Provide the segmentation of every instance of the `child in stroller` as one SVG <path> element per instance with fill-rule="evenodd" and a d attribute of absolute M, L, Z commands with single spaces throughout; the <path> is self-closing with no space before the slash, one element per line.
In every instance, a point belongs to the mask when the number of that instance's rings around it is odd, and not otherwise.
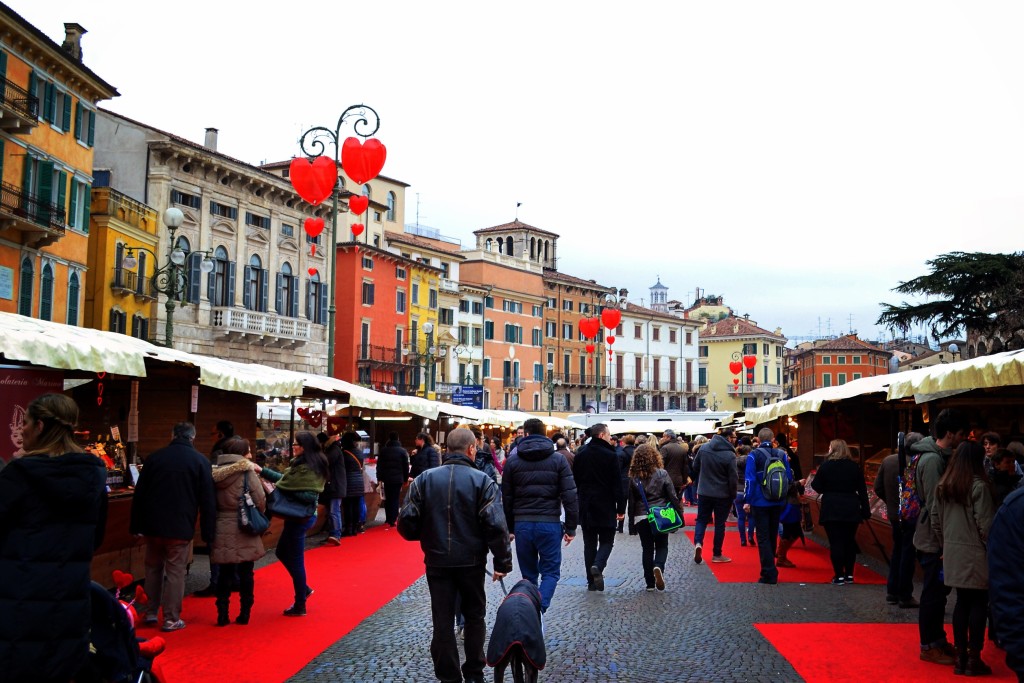
<path fill-rule="evenodd" d="M 153 660 L 164 648 L 164 641 L 160 637 L 144 640 L 136 637 L 134 625 L 136 616 L 133 603 L 145 597 L 140 588 L 137 592 L 137 597 L 129 602 L 123 602 L 100 584 L 91 582 L 92 617 L 90 656 L 85 670 L 76 677 L 76 683 L 167 683 L 158 678 L 153 666 Z M 118 586 L 117 593 L 126 586 Z"/>

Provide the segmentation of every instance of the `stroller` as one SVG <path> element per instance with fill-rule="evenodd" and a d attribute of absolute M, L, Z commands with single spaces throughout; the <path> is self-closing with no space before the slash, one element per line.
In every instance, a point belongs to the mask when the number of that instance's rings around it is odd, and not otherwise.
<path fill-rule="evenodd" d="M 152 658 L 162 650 L 162 639 L 150 640 L 145 654 L 141 649 L 129 612 L 130 607 L 123 604 L 99 583 L 91 582 L 92 617 L 90 658 L 86 668 L 76 679 L 76 683 L 161 683 L 152 670 Z"/>

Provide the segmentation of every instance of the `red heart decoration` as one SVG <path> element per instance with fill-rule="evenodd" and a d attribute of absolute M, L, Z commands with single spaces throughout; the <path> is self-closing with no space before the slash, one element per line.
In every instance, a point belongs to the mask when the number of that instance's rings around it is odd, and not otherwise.
<path fill-rule="evenodd" d="M 311 243 L 310 248 L 310 255 L 315 257 L 316 253 L 316 245 Z"/>
<path fill-rule="evenodd" d="M 317 274 L 317 269 L 314 267 L 310 267 L 309 269 L 308 267 L 308 272 L 311 277 Z"/>
<path fill-rule="evenodd" d="M 729 366 L 730 372 L 735 375 L 737 375 L 741 372 L 742 368 L 742 363 L 738 361 L 730 361 Z"/>
<path fill-rule="evenodd" d="M 353 234 L 357 237 L 364 231 L 365 227 L 362 223 L 356 223 L 351 226 L 351 230 Z"/>
<path fill-rule="evenodd" d="M 98 406 L 101 406 L 103 402 L 103 398 L 98 396 L 96 400 Z"/>
<path fill-rule="evenodd" d="M 386 158 L 386 148 L 378 139 L 369 139 L 365 143 L 354 137 L 348 137 L 343 144 L 341 154 L 341 161 L 343 170 L 353 182 L 361 185 L 378 176 L 384 165 Z"/>
<path fill-rule="evenodd" d="M 98 379 L 102 380 L 105 378 L 106 374 L 105 370 L 100 372 L 98 372 L 97 375 Z"/>
<path fill-rule="evenodd" d="M 601 314 L 601 319 L 607 329 L 616 329 L 621 319 L 621 313 L 618 309 L 612 308 L 605 308 Z"/>
<path fill-rule="evenodd" d="M 292 158 L 289 169 L 289 178 L 295 191 L 305 200 L 316 205 L 331 196 L 337 183 L 338 172 L 336 162 L 328 157 L 322 156 L 315 158 L 312 162 L 304 158 Z"/>
<path fill-rule="evenodd" d="M 738 385 L 740 381 L 737 377 L 736 379 L 733 379 L 733 381 L 734 385 Z"/>
<path fill-rule="evenodd" d="M 97 392 L 101 397 L 104 391 L 104 385 L 101 383 L 97 385 Z"/>
<path fill-rule="evenodd" d="M 144 590 L 143 585 L 136 586 L 135 597 L 135 602 L 139 603 L 144 605 L 148 603 L 148 597 Z"/>
<path fill-rule="evenodd" d="M 749 369 L 753 369 L 757 363 L 757 359 L 756 355 L 744 355 L 742 361 L 744 366 Z"/>
<path fill-rule="evenodd" d="M 588 339 L 596 337 L 600 329 L 600 321 L 596 318 L 582 318 L 579 323 L 579 329 L 583 336 Z"/>
<path fill-rule="evenodd" d="M 122 589 L 131 584 L 134 580 L 133 575 L 115 569 L 112 574 L 115 585 L 118 589 Z"/>
<path fill-rule="evenodd" d="M 350 212 L 359 215 L 365 212 L 369 203 L 369 198 L 365 196 L 353 196 L 349 198 L 349 206 Z"/>
<path fill-rule="evenodd" d="M 610 335 L 606 337 L 606 341 L 609 346 L 613 345 L 615 341 L 615 336 L 611 335 Z"/>
<path fill-rule="evenodd" d="M 595 350 L 595 345 L 591 343 L 588 343 L 585 348 L 587 353 L 593 353 Z"/>
<path fill-rule="evenodd" d="M 310 217 L 305 219 L 304 224 L 304 230 L 310 238 L 315 238 L 321 234 L 325 226 L 325 222 L 322 217 L 314 218 Z"/>

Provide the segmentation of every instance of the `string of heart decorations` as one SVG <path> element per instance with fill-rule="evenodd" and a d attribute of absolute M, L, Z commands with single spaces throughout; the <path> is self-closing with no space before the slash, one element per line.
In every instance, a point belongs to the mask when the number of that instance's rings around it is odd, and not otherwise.
<path fill-rule="evenodd" d="M 737 377 L 733 377 L 733 385 L 738 388 L 740 381 L 738 376 L 744 368 L 751 370 L 757 365 L 757 359 L 756 355 L 743 355 L 741 360 L 739 352 L 733 353 L 733 359 L 729 364 L 730 372 Z"/>
<path fill-rule="evenodd" d="M 589 340 L 597 338 L 601 331 L 602 324 L 610 333 L 605 338 L 605 342 L 609 345 L 608 356 L 610 361 L 614 353 L 611 348 L 615 341 L 614 331 L 621 322 L 621 311 L 614 308 L 605 308 L 601 313 L 600 318 L 584 318 L 579 321 L 579 329 L 585 339 Z M 593 365 L 593 356 L 596 347 L 594 342 L 587 342 L 585 349 L 590 356 L 587 361 Z"/>
<path fill-rule="evenodd" d="M 298 157 L 292 159 L 289 168 L 289 178 L 294 189 L 300 197 L 315 207 L 331 196 L 335 190 L 338 178 L 338 163 L 327 156 L 318 156 L 313 159 Z M 372 138 L 364 142 L 355 137 L 348 137 L 341 146 L 341 166 L 346 175 L 356 184 L 363 185 L 378 176 L 382 170 L 386 159 L 386 148 L 379 140 Z M 314 241 L 324 230 L 325 224 L 323 217 L 307 217 L 304 222 L 304 231 Z M 350 213 L 361 217 L 368 209 L 369 197 L 352 195 L 348 200 Z M 365 230 L 365 223 L 357 222 L 350 227 L 355 239 Z M 311 244 L 311 255 L 315 255 L 316 244 Z M 310 276 L 315 275 L 316 269 L 311 267 L 309 271 Z"/>

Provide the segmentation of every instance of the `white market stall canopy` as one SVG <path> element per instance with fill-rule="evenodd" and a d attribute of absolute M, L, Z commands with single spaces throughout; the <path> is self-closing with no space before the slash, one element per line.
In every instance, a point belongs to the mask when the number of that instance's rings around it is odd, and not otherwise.
<path fill-rule="evenodd" d="M 643 433 L 653 434 L 659 436 L 665 431 L 670 429 L 678 435 L 706 435 L 717 431 L 716 421 L 671 421 L 659 420 L 655 421 L 649 420 L 615 420 L 607 423 L 608 427 L 612 434 Z"/>

